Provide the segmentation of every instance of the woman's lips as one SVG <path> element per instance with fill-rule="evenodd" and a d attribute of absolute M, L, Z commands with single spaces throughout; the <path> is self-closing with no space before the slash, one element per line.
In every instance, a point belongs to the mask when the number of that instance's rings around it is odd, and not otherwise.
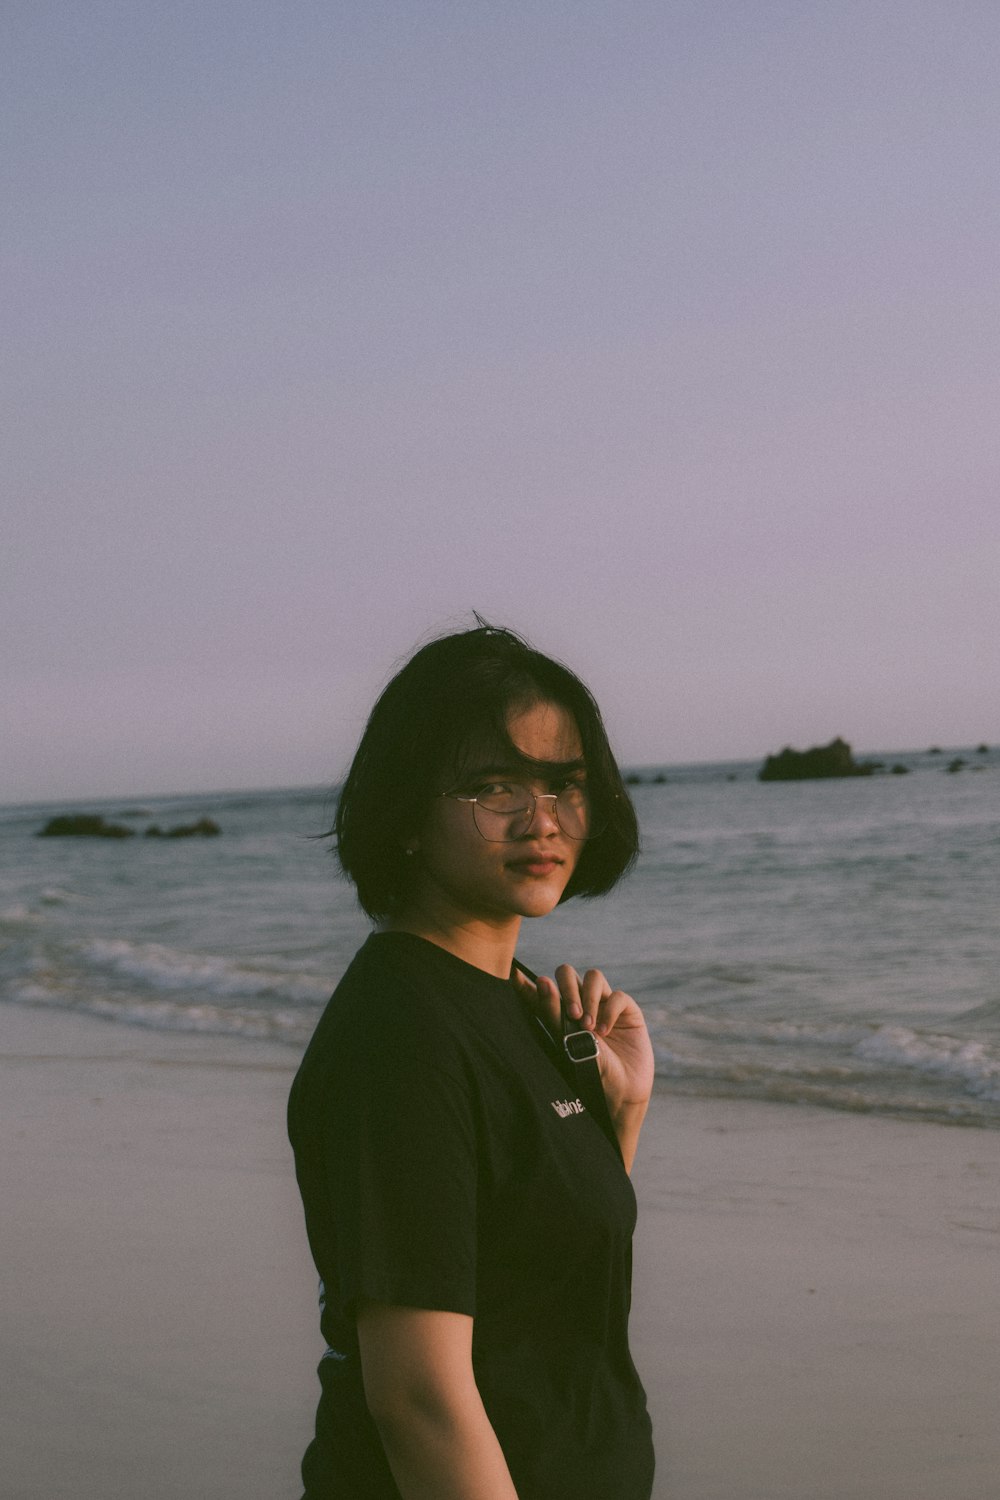
<path fill-rule="evenodd" d="M 539 855 L 527 857 L 509 862 L 510 866 L 519 873 L 525 874 L 532 877 L 541 878 L 550 874 L 563 863 L 562 859 L 553 855 L 543 856 Z"/>

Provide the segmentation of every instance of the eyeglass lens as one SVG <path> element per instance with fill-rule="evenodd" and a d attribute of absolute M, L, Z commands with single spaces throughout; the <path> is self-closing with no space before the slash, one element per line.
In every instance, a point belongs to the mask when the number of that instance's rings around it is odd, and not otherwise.
<path fill-rule="evenodd" d="M 519 838 L 528 830 L 535 815 L 536 796 L 520 784 L 509 784 L 488 793 L 481 793 L 474 803 L 474 814 L 477 828 L 485 839 L 500 842 Z M 559 826 L 567 837 L 580 841 L 595 836 L 588 793 L 585 786 L 570 784 L 561 789 L 558 794 L 538 794 L 538 801 L 550 800 Z"/>

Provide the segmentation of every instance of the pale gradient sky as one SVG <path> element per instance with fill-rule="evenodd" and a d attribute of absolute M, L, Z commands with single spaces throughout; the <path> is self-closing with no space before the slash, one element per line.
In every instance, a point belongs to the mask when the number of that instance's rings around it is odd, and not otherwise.
<path fill-rule="evenodd" d="M 379 685 L 417 642 L 478 610 L 570 662 L 597 692 L 621 756 L 629 763 L 749 757 L 842 734 L 862 749 L 999 741 L 1000 419 L 1000 9 L 994 0 L 504 0 L 285 1 L 11 0 L 0 15 L 5 422 L 0 801 L 323 782 L 342 772 Z"/>

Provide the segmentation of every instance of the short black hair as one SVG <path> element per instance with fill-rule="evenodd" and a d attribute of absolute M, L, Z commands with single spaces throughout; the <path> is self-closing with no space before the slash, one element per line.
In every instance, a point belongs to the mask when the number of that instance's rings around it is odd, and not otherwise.
<path fill-rule="evenodd" d="M 612 888 L 634 864 L 639 850 L 638 824 L 595 701 L 585 684 L 563 664 L 538 652 L 512 630 L 491 626 L 477 615 L 478 627 L 436 638 L 418 650 L 388 683 L 375 704 L 338 800 L 334 828 L 337 854 L 345 875 L 355 884 L 360 905 L 376 921 L 396 914 L 407 899 L 414 861 L 405 857 L 406 839 L 418 835 L 434 798 L 459 783 L 464 769 L 483 756 L 502 756 L 502 764 L 527 764 L 510 739 L 506 725 L 511 712 L 544 698 L 562 706 L 573 716 L 580 735 L 594 809 L 603 831 L 586 843 L 561 899 L 602 894 Z"/>

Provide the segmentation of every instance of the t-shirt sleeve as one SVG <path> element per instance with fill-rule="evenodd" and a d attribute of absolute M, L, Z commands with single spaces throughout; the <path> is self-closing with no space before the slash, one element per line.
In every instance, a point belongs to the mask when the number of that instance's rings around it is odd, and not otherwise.
<path fill-rule="evenodd" d="M 346 1045 L 324 1141 L 324 1173 L 335 1251 L 336 1312 L 351 1312 L 361 1297 L 401 1306 L 475 1314 L 477 1159 L 474 1111 L 467 1071 L 453 1042 L 430 1033 L 404 1011 L 393 1026 L 375 1030 Z"/>

